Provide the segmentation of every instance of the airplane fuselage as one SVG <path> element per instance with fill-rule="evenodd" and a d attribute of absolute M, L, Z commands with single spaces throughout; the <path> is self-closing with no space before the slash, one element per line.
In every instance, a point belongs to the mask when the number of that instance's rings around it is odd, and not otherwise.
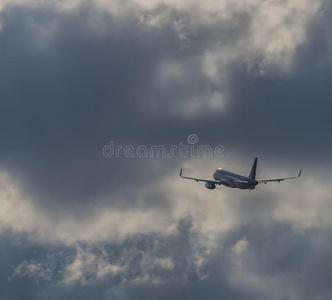
<path fill-rule="evenodd" d="M 214 179 L 214 180 L 219 181 L 224 185 L 230 187 L 230 188 L 249 189 L 254 189 L 258 182 L 257 180 L 250 178 L 247 176 L 221 169 L 217 169 L 213 175 Z"/>

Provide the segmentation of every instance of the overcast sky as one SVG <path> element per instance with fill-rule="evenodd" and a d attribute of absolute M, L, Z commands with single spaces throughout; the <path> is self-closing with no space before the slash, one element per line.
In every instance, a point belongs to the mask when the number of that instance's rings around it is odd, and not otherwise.
<path fill-rule="evenodd" d="M 332 157 L 331 122 L 332 104 L 332 3 L 327 0 L 215 1 L 179 0 L 0 0 L 0 267 L 0 289 L 5 300 L 46 299 L 180 299 L 293 300 L 332 299 L 332 189 L 330 181 Z M 209 191 L 203 184 L 180 179 L 178 175 L 181 167 L 187 175 L 210 179 L 215 169 L 220 167 L 248 174 L 255 156 L 259 157 L 257 177 L 263 179 L 295 175 L 303 167 L 303 175 L 296 180 L 259 186 L 254 190 L 234 190 L 224 187 Z M 179 153 L 180 146 L 196 149 L 201 145 L 220 150 L 207 159 L 195 152 Z M 163 158 L 149 152 L 155 145 L 173 155 Z M 117 154 L 110 151 L 113 145 L 119 149 Z M 138 157 L 146 150 L 148 157 Z"/>

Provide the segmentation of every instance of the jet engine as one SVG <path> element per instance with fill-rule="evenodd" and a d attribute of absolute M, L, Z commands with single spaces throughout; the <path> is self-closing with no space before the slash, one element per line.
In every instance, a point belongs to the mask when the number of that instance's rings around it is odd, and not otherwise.
<path fill-rule="evenodd" d="M 213 182 L 206 182 L 205 184 L 206 188 L 212 190 L 213 188 L 214 190 L 216 186 L 215 185 Z"/>

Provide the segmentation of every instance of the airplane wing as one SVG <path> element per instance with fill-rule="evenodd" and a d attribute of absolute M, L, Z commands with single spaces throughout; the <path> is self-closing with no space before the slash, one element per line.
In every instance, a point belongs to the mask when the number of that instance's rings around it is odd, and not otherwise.
<path fill-rule="evenodd" d="M 224 184 L 222 183 L 224 182 L 211 180 L 201 179 L 195 178 L 183 176 L 182 173 L 182 169 L 181 167 L 180 174 L 179 173 L 180 177 L 187 179 L 195 180 L 197 182 L 208 182 L 220 185 L 220 184 Z"/>
<path fill-rule="evenodd" d="M 302 168 L 299 172 L 298 176 L 289 177 L 285 178 L 270 179 L 264 180 L 257 180 L 259 184 L 262 183 L 266 183 L 264 184 L 271 182 L 277 182 L 275 181 L 279 182 L 290 179 L 292 179 L 300 177 L 302 170 Z"/>

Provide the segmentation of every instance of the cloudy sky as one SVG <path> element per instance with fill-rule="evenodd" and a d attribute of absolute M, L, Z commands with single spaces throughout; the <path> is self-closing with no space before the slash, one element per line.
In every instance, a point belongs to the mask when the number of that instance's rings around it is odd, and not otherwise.
<path fill-rule="evenodd" d="M 182 0 L 0 0 L 0 258 L 0 289 L 5 300 L 38 299 L 216 299 L 323 300 L 332 298 L 332 192 L 331 179 L 332 45 L 332 4 L 329 0 L 214 1 Z M 260 186 L 251 191 L 233 190 L 222 186 L 211 192 L 203 184 L 180 179 L 178 175 L 182 166 L 187 175 L 211 179 L 215 169 L 220 167 L 248 174 L 255 156 L 259 157 L 257 177 L 262 179 L 295 175 L 303 167 L 303 175 L 297 180 Z M 202 145 L 221 150 L 206 159 L 195 152 L 184 155 L 174 150 L 180 145 L 192 149 Z M 171 154 L 166 157 L 140 153 L 160 145 Z M 119 148 L 118 153 L 111 153 L 111 145 Z"/>

